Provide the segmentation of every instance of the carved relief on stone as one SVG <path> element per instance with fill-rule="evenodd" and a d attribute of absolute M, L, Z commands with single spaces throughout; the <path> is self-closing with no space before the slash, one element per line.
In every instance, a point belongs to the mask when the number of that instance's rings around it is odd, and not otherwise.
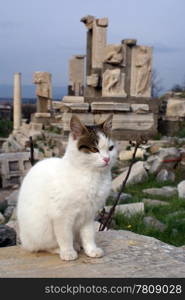
<path fill-rule="evenodd" d="M 51 98 L 51 74 L 47 72 L 35 72 L 34 74 L 33 81 L 36 85 L 36 95 L 40 97 L 49 98 Z"/>
<path fill-rule="evenodd" d="M 116 69 L 107 69 L 103 74 L 102 92 L 102 96 L 110 96 L 125 97 L 127 96 L 124 88 L 125 86 L 125 74 L 121 72 L 122 71 L 118 68 L 114 68 Z"/>
<path fill-rule="evenodd" d="M 125 63 L 126 57 L 126 50 L 125 45 L 121 45 L 109 44 L 111 45 L 107 45 L 104 50 L 104 58 L 103 62 L 108 63 L 114 65 L 120 65 L 125 66 L 126 62 Z"/>
<path fill-rule="evenodd" d="M 137 47 L 133 47 L 132 53 L 131 74 L 131 96 L 142 97 L 150 97 L 151 95 L 151 81 L 152 61 L 152 49 L 151 47 L 141 46 L 135 46 Z"/>

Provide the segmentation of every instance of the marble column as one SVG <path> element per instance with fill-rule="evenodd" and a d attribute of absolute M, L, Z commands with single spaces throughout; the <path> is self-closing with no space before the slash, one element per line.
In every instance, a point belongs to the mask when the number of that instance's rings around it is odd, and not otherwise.
<path fill-rule="evenodd" d="M 21 73 L 18 72 L 14 74 L 14 78 L 13 95 L 13 128 L 15 131 L 19 129 L 21 125 Z"/>

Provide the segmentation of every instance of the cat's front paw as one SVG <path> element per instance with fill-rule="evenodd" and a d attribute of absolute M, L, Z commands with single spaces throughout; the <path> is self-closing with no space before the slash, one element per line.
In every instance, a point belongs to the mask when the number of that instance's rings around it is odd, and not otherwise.
<path fill-rule="evenodd" d="M 78 255 L 76 251 L 72 249 L 68 250 L 60 250 L 60 257 L 62 260 L 71 261 L 69 260 L 74 260 L 78 258 Z"/>
<path fill-rule="evenodd" d="M 98 257 L 102 257 L 104 255 L 104 251 L 100 248 L 97 247 L 95 248 L 88 249 L 84 252 L 90 257 L 95 257 L 93 258 Z"/>

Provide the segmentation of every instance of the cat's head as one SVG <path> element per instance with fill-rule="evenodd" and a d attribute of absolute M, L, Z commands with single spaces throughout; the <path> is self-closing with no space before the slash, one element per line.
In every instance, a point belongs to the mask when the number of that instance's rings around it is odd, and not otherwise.
<path fill-rule="evenodd" d="M 81 161 L 87 165 L 100 168 L 105 168 L 113 166 L 116 160 L 117 152 L 115 144 L 111 138 L 112 125 L 112 121 L 113 115 L 111 115 L 103 122 L 99 124 L 90 126 L 83 123 L 77 116 L 73 115 L 70 122 L 71 136 L 72 141 L 75 143 L 76 151 L 78 157 Z"/>

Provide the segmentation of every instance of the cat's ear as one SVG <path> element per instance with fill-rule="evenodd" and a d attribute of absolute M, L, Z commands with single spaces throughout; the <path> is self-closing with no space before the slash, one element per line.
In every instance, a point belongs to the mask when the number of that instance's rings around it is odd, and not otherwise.
<path fill-rule="evenodd" d="M 70 128 L 74 139 L 76 139 L 86 132 L 87 130 L 85 126 L 85 125 L 82 124 L 82 123 L 77 116 L 73 115 L 70 121 Z"/>
<path fill-rule="evenodd" d="M 112 125 L 113 115 L 112 113 L 111 115 L 109 115 L 107 119 L 101 124 L 101 126 L 103 130 L 106 134 L 110 134 L 112 129 Z"/>

